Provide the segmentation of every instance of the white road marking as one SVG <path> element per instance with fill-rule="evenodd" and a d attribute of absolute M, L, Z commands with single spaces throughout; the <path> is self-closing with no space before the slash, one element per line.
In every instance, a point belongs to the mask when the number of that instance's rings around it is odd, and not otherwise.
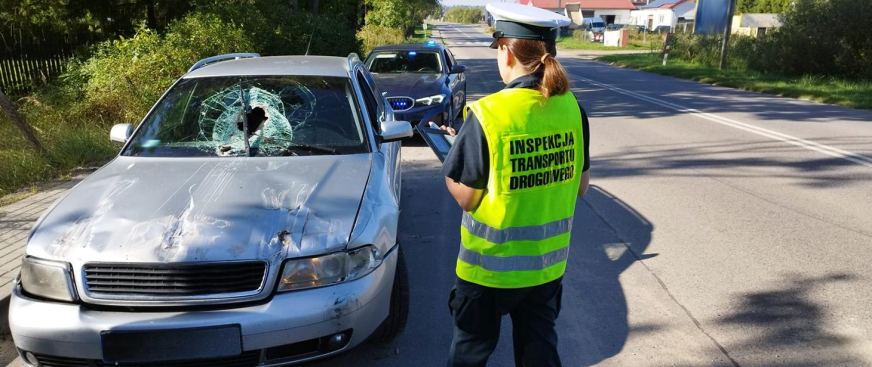
<path fill-rule="evenodd" d="M 695 116 L 710 121 L 787 143 L 831 156 L 843 159 L 868 167 L 872 168 L 872 158 L 852 152 L 829 146 L 756 126 L 710 113 L 703 112 L 698 110 L 644 95 L 599 82 L 570 73 L 573 78 L 621 94 L 674 110 L 675 111 Z"/>

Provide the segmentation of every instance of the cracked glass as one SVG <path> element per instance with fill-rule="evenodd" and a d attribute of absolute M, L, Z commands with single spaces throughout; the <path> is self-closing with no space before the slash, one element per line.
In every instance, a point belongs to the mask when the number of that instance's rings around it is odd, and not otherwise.
<path fill-rule="evenodd" d="M 196 156 L 240 157 L 248 156 L 259 157 L 363 153 L 368 151 L 352 88 L 347 78 L 311 76 L 263 76 L 241 77 L 236 76 L 183 79 L 177 83 L 155 107 L 133 137 L 124 154 L 134 156 L 173 157 Z"/>

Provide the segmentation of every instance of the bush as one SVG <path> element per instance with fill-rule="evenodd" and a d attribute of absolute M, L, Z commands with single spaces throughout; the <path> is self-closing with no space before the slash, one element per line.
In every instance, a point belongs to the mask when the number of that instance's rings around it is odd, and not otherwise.
<path fill-rule="evenodd" d="M 739 68 L 749 68 L 766 72 L 775 72 L 794 76 L 815 75 L 872 80 L 872 22 L 851 14 L 872 14 L 872 2 L 864 0 L 799 0 L 783 17 L 783 26 L 761 38 L 733 35 L 730 41 L 730 65 Z M 719 63 L 721 36 L 690 35 L 678 34 L 673 38 L 672 51 L 674 55 L 692 63 L 714 66 Z"/>
<path fill-rule="evenodd" d="M 375 48 L 382 45 L 395 44 L 403 43 L 404 39 L 404 35 L 402 30 L 391 28 L 372 25 L 365 25 L 357 34 L 357 38 L 361 40 L 362 44 L 363 54 L 360 56 L 364 57 Z"/>
<path fill-rule="evenodd" d="M 166 35 L 162 36 L 151 30 L 142 28 L 131 38 L 116 40 L 102 44 L 95 55 L 78 70 L 84 80 L 84 101 L 76 108 L 80 114 L 89 114 L 107 124 L 126 122 L 138 123 L 161 94 L 197 60 L 217 54 L 257 51 L 249 35 L 238 26 L 223 22 L 214 14 L 194 13 L 171 25 Z"/>
<path fill-rule="evenodd" d="M 450 22 L 462 23 L 467 24 L 475 24 L 480 22 L 482 18 L 482 9 L 479 7 L 456 7 L 448 10 L 445 14 L 445 18 Z"/>

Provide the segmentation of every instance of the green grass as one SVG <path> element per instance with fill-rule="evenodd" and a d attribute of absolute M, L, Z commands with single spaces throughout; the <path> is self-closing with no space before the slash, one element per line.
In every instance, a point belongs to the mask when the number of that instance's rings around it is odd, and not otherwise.
<path fill-rule="evenodd" d="M 602 42 L 592 42 L 584 40 L 571 36 L 559 38 L 556 42 L 558 49 L 577 50 L 647 50 L 651 49 L 649 42 L 639 39 L 631 38 L 627 48 L 611 47 L 604 46 Z M 655 37 L 651 36 L 651 41 L 655 41 Z"/>
<path fill-rule="evenodd" d="M 0 114 L 0 137 L 4 138 L 0 149 L 0 202 L 9 202 L 3 198 L 44 181 L 62 177 L 78 168 L 103 164 L 115 154 L 119 148 L 108 140 L 109 127 L 95 121 L 69 121 L 67 111 L 47 106 L 32 98 L 18 103 L 20 111 L 34 128 L 45 149 L 45 154 L 37 154 L 28 146 L 15 126 Z"/>
<path fill-rule="evenodd" d="M 855 108 L 872 109 L 872 82 L 864 81 L 850 81 L 841 79 L 817 76 L 794 77 L 745 69 L 733 69 L 719 70 L 715 67 L 693 64 L 674 58 L 668 60 L 667 66 L 662 66 L 662 57 L 658 54 L 603 55 L 599 60 L 626 67 L 722 86 L 820 102 Z"/>
<path fill-rule="evenodd" d="M 423 43 L 427 40 L 431 38 L 432 34 L 432 30 L 434 26 L 432 24 L 428 24 L 427 30 L 423 30 L 423 25 L 416 26 L 414 33 L 411 37 L 409 37 L 403 42 L 408 44 Z"/>

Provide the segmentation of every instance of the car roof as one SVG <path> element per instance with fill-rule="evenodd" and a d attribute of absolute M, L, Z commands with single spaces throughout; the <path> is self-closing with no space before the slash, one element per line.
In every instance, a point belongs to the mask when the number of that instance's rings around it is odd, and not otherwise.
<path fill-rule="evenodd" d="M 216 62 L 197 69 L 187 74 L 182 78 L 199 78 L 203 77 L 265 75 L 273 76 L 280 75 L 348 77 L 349 67 L 348 58 L 342 57 L 320 56 L 272 56 L 270 57 L 263 57 L 245 58 Z"/>
<path fill-rule="evenodd" d="M 415 51 L 440 50 L 444 48 L 442 45 L 429 46 L 425 44 L 419 44 L 406 44 L 388 45 L 376 47 L 372 52 L 381 51 L 409 51 L 413 50 Z"/>

